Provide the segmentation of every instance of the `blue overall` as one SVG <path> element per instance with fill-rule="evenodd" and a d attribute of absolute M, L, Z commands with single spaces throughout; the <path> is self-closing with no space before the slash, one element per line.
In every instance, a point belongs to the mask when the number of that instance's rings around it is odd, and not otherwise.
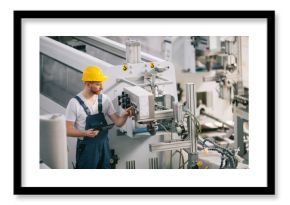
<path fill-rule="evenodd" d="M 110 160 L 111 156 L 108 138 L 108 130 L 102 130 L 94 137 L 84 137 L 83 140 L 79 139 L 77 140 L 76 163 L 76 169 L 110 169 Z M 91 115 L 90 111 L 83 101 L 81 100 L 79 96 L 75 97 L 83 108 L 87 114 L 85 130 L 93 128 L 100 127 L 107 125 L 107 123 L 103 112 L 102 111 L 102 93 L 98 97 L 98 114 Z"/>

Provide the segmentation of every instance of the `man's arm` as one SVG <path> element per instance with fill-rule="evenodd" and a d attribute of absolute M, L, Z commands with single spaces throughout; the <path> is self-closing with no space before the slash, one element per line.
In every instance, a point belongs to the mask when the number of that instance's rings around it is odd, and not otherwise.
<path fill-rule="evenodd" d="M 120 127 L 124 125 L 128 117 L 132 117 L 130 116 L 134 115 L 134 108 L 132 107 L 128 107 L 130 108 L 127 108 L 123 114 L 121 115 L 123 116 L 120 116 L 116 113 L 111 114 L 110 117 L 110 118 L 116 126 Z"/>
<path fill-rule="evenodd" d="M 66 125 L 67 135 L 71 137 L 94 137 L 100 132 L 97 130 L 90 129 L 88 130 L 81 130 L 75 129 L 74 124 L 74 122 L 72 121 L 66 121 Z"/>

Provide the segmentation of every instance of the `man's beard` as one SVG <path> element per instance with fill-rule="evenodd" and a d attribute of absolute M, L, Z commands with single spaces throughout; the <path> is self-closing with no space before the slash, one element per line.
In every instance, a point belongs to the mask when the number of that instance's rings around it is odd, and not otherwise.
<path fill-rule="evenodd" d="M 94 94 L 98 95 L 99 93 L 100 95 L 101 90 L 97 90 L 97 91 L 91 89 L 91 93 Z"/>

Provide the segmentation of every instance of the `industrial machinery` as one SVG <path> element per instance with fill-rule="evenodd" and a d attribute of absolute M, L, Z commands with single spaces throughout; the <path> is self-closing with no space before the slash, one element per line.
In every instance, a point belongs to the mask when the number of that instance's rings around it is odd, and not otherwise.
<path fill-rule="evenodd" d="M 216 82 L 218 86 L 216 90 L 219 98 L 227 101 L 232 108 L 233 117 L 234 125 L 230 125 L 217 117 L 211 114 L 207 113 L 204 109 L 200 114 L 207 117 L 212 119 L 220 123 L 226 127 L 225 133 L 223 139 L 229 140 L 230 139 L 234 141 L 232 147 L 235 148 L 238 156 L 243 158 L 236 157 L 241 161 L 248 164 L 249 144 L 249 135 L 248 131 L 249 119 L 248 115 L 249 105 L 248 88 L 244 86 L 243 77 L 243 73 L 246 70 L 242 68 L 247 66 L 243 65 L 243 59 L 241 55 L 243 53 L 242 42 L 243 37 L 226 37 L 221 43 L 221 47 L 224 48 L 219 52 L 215 54 L 221 58 L 222 69 L 217 70 L 212 73 L 215 75 L 208 77 L 208 76 L 203 78 L 203 82 L 208 82 L 212 81 Z"/>
<path fill-rule="evenodd" d="M 241 43 L 241 37 L 233 37 L 231 38 L 227 38 L 220 43 L 224 45 L 220 52 L 212 54 L 219 58 L 220 60 L 221 69 L 215 71 L 215 76 L 211 77 L 204 78 L 204 81 L 213 81 L 217 82 L 219 86 L 217 90 L 220 98 L 227 100 L 232 103 L 235 95 L 244 95 L 244 89 L 242 79 L 242 61 L 240 56 L 242 52 Z"/>
<path fill-rule="evenodd" d="M 135 108 L 135 116 L 131 118 L 121 127 L 113 127 L 109 132 L 110 145 L 112 149 L 112 168 L 123 169 L 155 169 L 186 168 L 190 169 L 199 168 L 237 168 L 239 163 L 237 149 L 224 147 L 208 139 L 204 139 L 200 136 L 201 128 L 196 113 L 196 93 L 195 84 L 191 82 L 185 84 L 186 105 L 180 104 L 177 99 L 177 93 L 175 69 L 172 63 L 141 52 L 141 45 L 139 41 L 133 40 L 128 40 L 125 46 L 102 37 L 41 37 L 40 42 L 41 62 L 41 112 L 49 113 L 56 109 L 62 114 L 69 99 L 81 90 L 80 79 L 82 70 L 87 64 L 99 65 L 110 78 L 104 82 L 104 88 L 103 92 L 111 98 L 117 112 L 122 113 L 127 108 L 131 106 Z M 74 163 L 75 149 L 75 139 L 68 138 L 69 165 L 70 169 Z M 219 160 L 219 166 L 215 167 L 210 162 L 202 159 L 207 158 L 206 153 L 215 153 Z M 110 58 L 104 56 L 103 52 L 107 52 Z M 101 56 L 108 61 L 99 60 Z"/>
<path fill-rule="evenodd" d="M 245 159 L 246 163 L 248 163 L 249 157 L 249 106 L 249 100 L 247 96 L 242 96 L 236 95 L 233 102 L 234 106 L 234 123 L 235 127 L 234 128 L 235 132 L 234 137 L 235 135 L 235 147 L 239 148 L 239 152 L 238 154 Z"/>
<path fill-rule="evenodd" d="M 189 59 L 195 56 L 195 63 L 188 64 L 182 64 L 178 63 L 179 67 L 176 71 L 177 82 L 195 82 L 196 86 L 196 93 L 197 105 L 196 116 L 199 120 L 201 127 L 200 137 L 210 143 L 210 141 L 220 146 L 233 149 L 236 153 L 236 158 L 248 165 L 249 142 L 248 127 L 248 101 L 248 37 L 242 36 L 191 36 L 191 46 L 188 42 L 189 37 L 179 37 L 171 38 L 165 42 L 172 56 L 177 56 L 184 50 L 176 48 L 188 48 L 179 59 Z M 186 102 L 185 97 L 179 96 L 179 102 Z M 179 93 L 182 93 L 185 88 L 182 84 L 179 88 Z M 175 62 L 173 57 L 172 58 L 173 62 Z"/>

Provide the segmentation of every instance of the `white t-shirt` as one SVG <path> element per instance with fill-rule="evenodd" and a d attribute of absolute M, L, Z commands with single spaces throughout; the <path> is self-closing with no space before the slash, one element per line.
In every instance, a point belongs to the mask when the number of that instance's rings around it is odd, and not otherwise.
<path fill-rule="evenodd" d="M 66 109 L 66 115 L 65 113 L 66 119 L 67 121 L 71 121 L 75 122 L 74 125 L 76 129 L 81 130 L 85 130 L 86 120 L 87 115 L 83 108 L 77 100 L 78 99 L 72 98 L 69 102 Z M 105 114 L 109 115 L 109 116 L 116 112 L 113 105 L 111 100 L 107 95 L 103 94 L 102 95 L 102 112 Z M 77 95 L 84 101 L 85 105 L 90 109 L 91 115 L 99 113 L 98 108 L 98 96 L 96 96 L 96 99 L 93 105 L 89 104 L 84 97 L 81 92 Z"/>

